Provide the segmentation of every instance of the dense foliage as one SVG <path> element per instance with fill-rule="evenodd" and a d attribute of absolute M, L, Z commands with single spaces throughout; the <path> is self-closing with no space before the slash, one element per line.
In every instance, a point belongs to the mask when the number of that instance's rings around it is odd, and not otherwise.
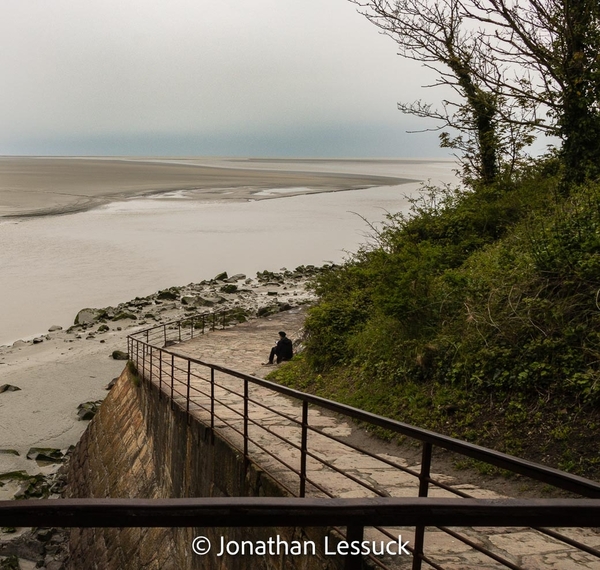
<path fill-rule="evenodd" d="M 310 310 L 306 323 L 306 349 L 303 357 L 278 373 L 282 381 L 391 416 L 539 459 L 588 474 L 598 467 L 597 446 L 597 406 L 600 402 L 600 185 L 591 183 L 574 189 L 567 198 L 558 190 L 560 183 L 556 162 L 550 159 L 522 173 L 516 182 L 462 192 L 452 189 L 426 188 L 420 198 L 413 201 L 411 215 L 390 215 L 368 244 L 342 266 L 319 276 L 314 284 L 321 301 Z"/>

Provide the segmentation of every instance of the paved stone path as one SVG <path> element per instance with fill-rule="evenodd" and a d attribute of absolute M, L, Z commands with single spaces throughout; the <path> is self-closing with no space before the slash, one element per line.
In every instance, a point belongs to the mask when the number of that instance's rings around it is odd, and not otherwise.
<path fill-rule="evenodd" d="M 418 496 L 418 482 L 415 477 L 378 459 L 353 450 L 311 430 L 308 437 L 308 450 L 316 456 L 307 461 L 307 475 L 312 483 L 307 485 L 307 496 L 362 497 L 385 495 L 400 497 Z M 292 399 L 259 386 L 249 385 L 250 439 L 249 456 L 297 495 L 300 479 L 291 469 L 299 470 L 301 452 L 286 441 L 300 447 L 302 407 Z M 292 339 L 298 338 L 304 317 L 303 309 L 294 309 L 277 315 L 209 333 L 172 347 L 175 352 L 262 378 L 273 368 L 264 365 L 279 330 L 285 330 Z M 533 530 L 520 528 L 452 528 L 479 546 L 488 548 L 514 566 L 528 569 L 585 570 L 600 570 L 600 559 Z M 418 473 L 420 467 L 414 453 L 405 453 L 405 449 L 373 438 L 344 418 L 310 406 L 309 425 L 343 441 L 358 442 L 382 459 Z M 425 553 L 447 570 L 492 569 L 507 567 L 478 552 L 457 538 L 438 529 L 428 528 L 425 537 Z M 221 435 L 242 448 L 243 380 L 215 372 L 216 427 Z M 193 403 L 189 412 L 203 421 L 210 422 L 210 370 L 195 364 L 191 369 L 193 379 L 190 385 Z M 485 482 L 462 481 L 460 475 L 435 473 L 435 457 L 431 477 L 477 498 L 496 498 L 519 495 L 516 482 L 512 490 L 505 484 L 503 494 L 486 487 Z M 562 533 L 595 548 L 600 548 L 600 534 L 597 529 L 561 529 Z M 410 568 L 411 560 L 405 557 L 381 559 L 392 568 Z M 414 533 L 412 529 L 386 529 L 394 537 L 400 534 L 413 545 Z M 175 382 L 175 400 L 185 407 L 186 385 Z M 187 375 L 187 363 L 175 358 L 176 377 L 183 382 Z M 431 487 L 430 496 L 455 497 L 443 488 Z M 371 529 L 367 538 L 380 540 L 388 538 Z M 350 475 L 346 476 L 323 464 L 321 459 Z M 163 370 L 168 370 L 171 359 L 163 361 Z M 162 388 L 169 393 L 170 385 Z"/>

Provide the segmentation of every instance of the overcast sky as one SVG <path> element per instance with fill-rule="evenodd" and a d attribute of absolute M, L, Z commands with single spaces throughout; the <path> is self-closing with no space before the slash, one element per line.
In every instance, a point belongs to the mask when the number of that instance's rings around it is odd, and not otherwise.
<path fill-rule="evenodd" d="M 437 133 L 405 134 L 407 129 L 431 126 L 402 115 L 396 108 L 397 101 L 411 101 L 421 97 L 435 101 L 436 91 L 419 89 L 429 79 L 418 63 L 405 61 L 397 56 L 394 41 L 382 35 L 345 0 L 101 0 L 0 0 L 0 79 L 0 154 L 197 155 L 376 157 L 448 156 L 438 148 Z"/>

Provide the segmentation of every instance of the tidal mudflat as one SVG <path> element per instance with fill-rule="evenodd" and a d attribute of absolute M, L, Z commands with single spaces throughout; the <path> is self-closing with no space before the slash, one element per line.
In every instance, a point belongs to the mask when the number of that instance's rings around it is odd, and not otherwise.
<path fill-rule="evenodd" d="M 5 158 L 0 159 L 0 295 L 3 317 L 0 323 L 0 345 L 42 333 L 51 325 L 69 326 L 79 308 L 111 305 L 167 287 L 207 279 L 224 270 L 252 275 L 261 270 L 340 261 L 363 241 L 369 229 L 363 218 L 377 222 L 387 213 L 408 209 L 406 196 L 418 191 L 418 180 L 452 181 L 452 161 L 400 160 L 294 160 L 173 158 L 169 159 Z"/>

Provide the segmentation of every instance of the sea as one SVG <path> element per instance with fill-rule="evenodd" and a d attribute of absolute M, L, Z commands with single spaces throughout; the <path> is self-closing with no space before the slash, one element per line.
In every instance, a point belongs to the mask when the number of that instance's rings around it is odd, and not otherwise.
<path fill-rule="evenodd" d="M 262 189 L 261 194 L 268 200 L 228 201 L 195 199 L 191 191 L 174 191 L 147 197 L 115 202 L 87 211 L 63 215 L 13 219 L 0 217 L 0 345 L 42 334 L 52 325 L 70 326 L 79 310 L 85 307 L 104 307 L 148 295 L 164 288 L 209 279 L 223 271 L 233 274 L 243 273 L 250 277 L 263 270 L 276 271 L 309 264 L 341 263 L 363 244 L 372 242 L 374 229 L 389 214 L 409 211 L 409 197 L 418 195 L 422 182 L 397 185 L 289 196 L 303 190 L 298 188 Z M 452 171 L 457 167 L 452 161 L 412 160 L 384 162 L 364 160 L 336 163 L 335 172 L 393 175 L 438 184 L 457 182 Z M 323 163 L 318 163 L 314 170 L 323 170 Z"/>

